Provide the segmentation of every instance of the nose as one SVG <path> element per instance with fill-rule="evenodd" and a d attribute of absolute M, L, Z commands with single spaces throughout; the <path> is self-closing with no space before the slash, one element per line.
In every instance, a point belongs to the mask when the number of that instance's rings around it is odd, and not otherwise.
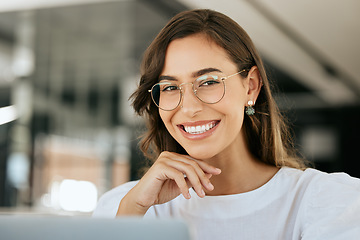
<path fill-rule="evenodd" d="M 196 96 L 193 90 L 193 86 L 192 83 L 184 83 L 186 84 L 182 84 L 181 88 L 182 94 L 182 98 L 180 103 L 181 109 L 181 111 L 190 117 L 194 116 L 197 113 L 202 110 L 203 106 L 203 104 Z M 185 85 L 189 85 L 188 86 L 186 89 Z"/>

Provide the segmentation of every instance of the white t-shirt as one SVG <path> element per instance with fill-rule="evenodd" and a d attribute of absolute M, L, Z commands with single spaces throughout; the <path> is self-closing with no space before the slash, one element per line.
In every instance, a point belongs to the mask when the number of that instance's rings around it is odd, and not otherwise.
<path fill-rule="evenodd" d="M 360 180 L 343 173 L 337 173 L 329 174 L 312 169 L 303 171 L 283 166 L 274 177 L 261 187 L 249 192 L 231 195 L 198 197 L 194 191 L 190 188 L 191 199 L 187 200 L 181 195 L 167 203 L 153 206 L 145 214 L 144 218 L 181 218 L 188 222 L 194 232 L 197 239 L 207 240 L 212 239 L 248 239 L 255 240 L 264 239 L 268 240 L 273 239 L 310 239 L 339 240 L 360 239 Z M 93 214 L 94 217 L 115 217 L 120 200 L 138 181 L 124 184 L 104 194 L 100 199 L 98 205 Z"/>

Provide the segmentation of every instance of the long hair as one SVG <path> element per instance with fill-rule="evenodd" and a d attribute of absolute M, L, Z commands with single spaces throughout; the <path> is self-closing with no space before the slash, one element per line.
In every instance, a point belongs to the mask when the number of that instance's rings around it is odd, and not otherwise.
<path fill-rule="evenodd" d="M 297 157 L 288 128 L 271 94 L 271 87 L 267 78 L 263 63 L 252 41 L 243 28 L 230 18 L 221 13 L 206 9 L 201 9 L 182 12 L 173 17 L 157 36 L 145 52 L 141 67 L 141 78 L 138 88 L 130 97 L 133 101 L 132 105 L 137 114 L 144 116 L 147 122 L 148 131 L 143 136 L 139 147 L 147 157 L 154 159 L 163 151 L 168 151 L 186 154 L 185 150 L 172 137 L 167 130 L 160 117 L 158 108 L 152 101 L 148 90 L 157 82 L 164 65 L 166 51 L 170 42 L 176 39 L 180 39 L 195 34 L 203 34 L 224 49 L 232 60 L 237 66 L 239 70 L 257 66 L 263 85 L 256 102 L 256 114 L 251 116 L 244 114 L 244 122 L 243 126 L 246 140 L 250 152 L 261 161 L 278 167 L 287 166 L 302 169 L 306 167 L 303 161 Z"/>

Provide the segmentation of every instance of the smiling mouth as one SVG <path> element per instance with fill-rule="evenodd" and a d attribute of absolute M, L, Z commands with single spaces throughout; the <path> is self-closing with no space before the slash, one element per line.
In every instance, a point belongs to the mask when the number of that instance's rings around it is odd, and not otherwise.
<path fill-rule="evenodd" d="M 188 133 L 191 134 L 195 135 L 196 134 L 201 134 L 206 132 L 210 130 L 215 127 L 215 126 L 219 124 L 220 121 L 213 121 L 211 122 L 206 124 L 190 126 L 180 125 L 183 130 Z"/>

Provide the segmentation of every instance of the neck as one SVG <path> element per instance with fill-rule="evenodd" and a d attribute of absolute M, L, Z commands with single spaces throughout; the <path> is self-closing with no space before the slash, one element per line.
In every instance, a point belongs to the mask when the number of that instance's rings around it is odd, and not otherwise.
<path fill-rule="evenodd" d="M 213 191 L 205 193 L 208 195 L 225 195 L 242 193 L 250 191 L 260 187 L 270 180 L 275 175 L 279 168 L 264 163 L 255 158 L 250 152 L 247 147 L 244 140 L 243 134 L 240 134 L 239 138 L 234 141 L 233 144 L 216 156 L 206 161 L 212 165 L 221 169 L 222 171 L 220 175 L 211 177 L 211 181 L 215 188 Z"/>

